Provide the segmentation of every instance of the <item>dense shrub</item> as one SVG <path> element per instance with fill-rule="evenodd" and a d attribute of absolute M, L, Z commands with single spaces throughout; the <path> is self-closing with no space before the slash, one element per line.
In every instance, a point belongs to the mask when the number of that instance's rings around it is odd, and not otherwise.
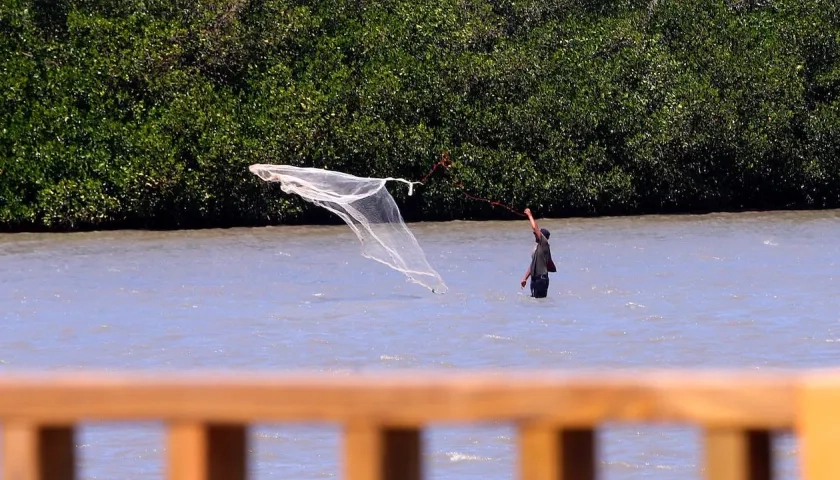
<path fill-rule="evenodd" d="M 324 221 L 330 216 L 248 173 L 249 163 L 279 163 L 330 168 L 362 176 L 422 177 L 446 150 L 455 165 L 437 173 L 410 198 L 398 185 L 392 190 L 407 219 L 506 218 L 510 213 L 463 197 L 464 192 L 553 216 L 840 206 L 840 4 L 833 0 L 476 0 L 386 0 L 382 2 L 279 0 L 5 0 L 0 6 L 0 225 L 5 230 L 128 227 L 188 227 Z"/>

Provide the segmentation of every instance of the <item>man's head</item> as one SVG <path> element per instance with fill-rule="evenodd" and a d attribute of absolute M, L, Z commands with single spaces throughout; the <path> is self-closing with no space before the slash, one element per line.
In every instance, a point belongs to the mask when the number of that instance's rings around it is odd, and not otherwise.
<path fill-rule="evenodd" d="M 550 232 L 547 229 L 543 228 L 541 228 L 540 231 L 542 234 L 546 239 L 547 241 L 550 236 Z M 535 232 L 534 234 L 536 243 L 537 242 L 539 242 L 539 237 Z"/>

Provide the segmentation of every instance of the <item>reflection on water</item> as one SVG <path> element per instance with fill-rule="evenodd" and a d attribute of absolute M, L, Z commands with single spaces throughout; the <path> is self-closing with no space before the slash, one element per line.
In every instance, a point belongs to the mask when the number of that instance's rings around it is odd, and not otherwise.
<path fill-rule="evenodd" d="M 451 290 L 436 296 L 383 265 L 361 257 L 359 243 L 347 227 L 285 227 L 177 232 L 117 232 L 0 235 L 0 369 L 304 369 L 331 371 L 390 369 L 715 367 L 800 368 L 836 365 L 840 346 L 840 300 L 837 295 L 840 213 L 832 211 L 555 220 L 540 222 L 551 231 L 552 255 L 558 265 L 546 300 L 533 300 L 517 285 L 528 264 L 533 237 L 526 222 L 456 222 L 409 225 L 429 258 Z M 700 432 L 688 427 L 607 426 L 601 433 L 604 478 L 700 478 Z M 426 433 L 426 465 L 431 478 L 468 479 L 511 478 L 516 467 L 515 432 L 509 424 L 482 426 L 436 426 Z M 252 430 L 258 478 L 314 479 L 341 475 L 339 426 L 261 425 Z M 83 478 L 145 479 L 162 473 L 165 446 L 160 425 L 86 425 L 80 436 Z M 777 443 L 784 475 L 794 477 L 796 444 L 788 438 Z"/>

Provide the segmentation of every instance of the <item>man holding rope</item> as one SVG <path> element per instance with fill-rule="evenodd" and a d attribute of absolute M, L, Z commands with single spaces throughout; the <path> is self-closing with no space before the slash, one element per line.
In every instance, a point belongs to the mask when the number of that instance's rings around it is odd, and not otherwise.
<path fill-rule="evenodd" d="M 548 272 L 556 272 L 556 268 L 551 258 L 550 246 L 548 240 L 550 233 L 547 229 L 540 229 L 537 223 L 533 217 L 530 209 L 526 208 L 524 212 L 527 216 L 534 234 L 537 245 L 534 248 L 530 265 L 521 281 L 521 287 L 524 288 L 530 276 L 531 282 L 531 296 L 535 298 L 546 298 L 549 285 Z"/>

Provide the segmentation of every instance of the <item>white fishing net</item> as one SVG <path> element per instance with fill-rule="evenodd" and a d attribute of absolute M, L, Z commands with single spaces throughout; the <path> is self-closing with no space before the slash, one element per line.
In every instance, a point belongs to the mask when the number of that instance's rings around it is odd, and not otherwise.
<path fill-rule="evenodd" d="M 362 178 L 339 172 L 315 168 L 304 168 L 285 165 L 255 164 L 249 167 L 250 171 L 265 181 L 280 182 L 283 192 L 298 195 L 310 202 L 332 211 L 344 220 L 361 241 L 363 256 L 377 261 L 405 274 L 410 281 L 422 285 L 436 293 L 444 293 L 448 290 L 441 276 L 432 268 L 414 236 L 405 223 L 395 202 L 385 187 L 386 182 L 390 180 L 406 183 L 409 187 L 409 195 L 413 194 L 413 182 L 397 178 Z"/>

